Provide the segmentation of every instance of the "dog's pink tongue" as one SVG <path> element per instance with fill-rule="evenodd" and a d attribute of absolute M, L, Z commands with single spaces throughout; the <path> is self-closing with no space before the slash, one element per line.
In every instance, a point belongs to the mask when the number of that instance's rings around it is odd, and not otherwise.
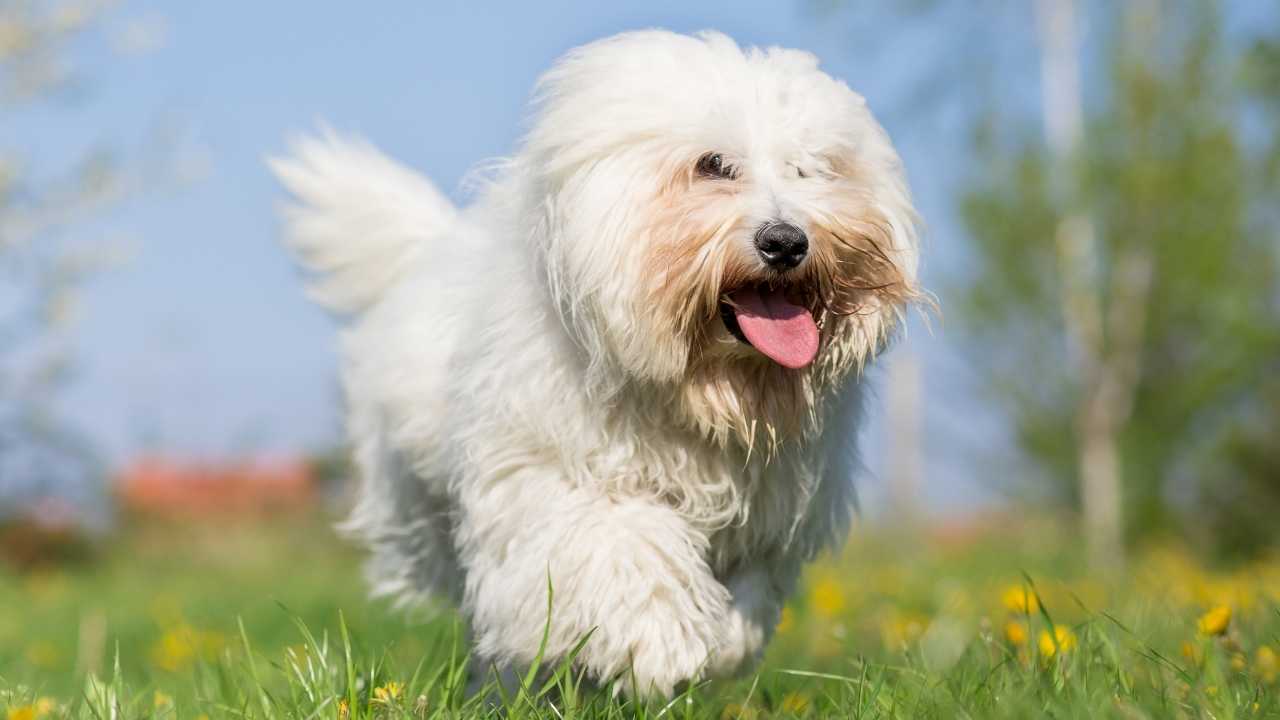
<path fill-rule="evenodd" d="M 819 344 L 819 333 L 810 311 L 789 301 L 782 290 L 743 288 L 732 293 L 729 298 L 742 332 L 755 348 L 779 364 L 792 369 L 803 368 L 812 362 L 817 353 Z"/>

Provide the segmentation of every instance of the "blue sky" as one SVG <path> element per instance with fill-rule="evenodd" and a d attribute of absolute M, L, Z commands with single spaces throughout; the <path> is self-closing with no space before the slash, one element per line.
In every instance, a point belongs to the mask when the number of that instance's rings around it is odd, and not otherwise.
<path fill-rule="evenodd" d="M 899 145 L 928 228 L 925 280 L 939 284 L 963 263 L 963 242 L 953 214 L 953 191 L 965 168 L 966 119 L 976 106 L 930 102 L 926 79 L 968 24 L 894 22 L 855 11 L 829 12 L 807 2 L 554 2 L 531 3 L 377 3 L 270 2 L 266 3 L 128 2 L 109 16 L 99 36 L 78 44 L 73 55 L 87 84 L 81 96 L 35 109 L 10 122 L 33 169 L 53 173 L 85 148 L 102 143 L 128 154 L 164 128 L 179 128 L 177 156 L 193 177 L 177 185 L 160 184 L 77 233 L 86 238 L 125 237 L 134 249 L 130 260 L 88 287 L 78 335 L 79 374 L 62 399 L 67 416 L 92 436 L 115 466 L 144 450 L 198 458 L 323 449 L 339 440 L 341 425 L 331 322 L 303 299 L 297 275 L 276 240 L 280 191 L 263 167 L 263 157 L 282 150 L 290 133 L 326 122 L 341 130 L 358 132 L 453 193 L 472 164 L 509 152 L 522 130 L 525 99 L 537 75 L 567 48 L 617 31 L 657 26 L 679 31 L 718 28 L 745 44 L 800 46 L 819 55 L 825 68 L 865 95 Z M 985 495 L 987 455 L 998 453 L 1004 439 L 995 412 L 981 410 L 943 315 L 931 335 L 916 323 L 903 347 L 924 360 L 926 495 L 933 506 L 971 505 Z M 1010 102 L 1036 102 L 1035 67 L 1011 73 Z M 876 423 L 864 440 L 873 476 L 882 469 L 887 438 Z M 1030 18 L 1004 11 L 1005 22 L 1030 34 Z M 122 37 L 147 52 L 112 53 Z M 877 480 L 864 482 L 868 497 L 877 496 Z"/>

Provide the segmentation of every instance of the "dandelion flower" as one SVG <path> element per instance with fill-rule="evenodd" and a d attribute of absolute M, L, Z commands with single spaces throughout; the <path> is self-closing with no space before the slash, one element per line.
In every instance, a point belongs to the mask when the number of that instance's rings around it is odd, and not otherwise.
<path fill-rule="evenodd" d="M 1198 665 L 1203 661 L 1203 653 L 1199 645 L 1191 642 L 1183 642 L 1181 645 L 1181 653 L 1184 658 Z"/>
<path fill-rule="evenodd" d="M 1003 605 L 1012 612 L 1023 614 L 1035 613 L 1039 608 L 1037 597 L 1024 586 L 1016 585 L 1006 589 L 1002 595 L 1001 600 Z"/>
<path fill-rule="evenodd" d="M 729 703 L 724 708 L 721 715 L 721 720 L 753 720 L 759 715 L 754 708 L 746 707 L 736 703 Z"/>
<path fill-rule="evenodd" d="M 6 720 L 36 720 L 47 716 L 54 712 L 57 708 L 57 702 L 51 698 L 45 697 L 40 697 L 32 704 L 9 709 L 6 715 Z"/>
<path fill-rule="evenodd" d="M 151 659 L 154 664 L 163 669 L 174 672 L 185 669 L 193 663 L 195 654 L 189 635 L 179 630 L 170 630 L 165 632 L 153 646 L 151 652 Z"/>
<path fill-rule="evenodd" d="M 815 611 L 821 616 L 829 618 L 839 615 L 844 609 L 846 605 L 845 595 L 839 583 L 834 578 L 826 578 L 816 583 L 811 592 L 811 602 Z"/>
<path fill-rule="evenodd" d="M 1262 646 L 1256 651 L 1255 668 L 1258 675 L 1265 683 L 1274 683 L 1280 675 L 1280 658 L 1277 657 L 1277 653 L 1269 646 Z"/>
<path fill-rule="evenodd" d="M 781 710 L 794 714 L 800 714 L 806 711 L 809 706 L 809 702 L 808 698 L 801 694 L 796 692 L 792 692 L 786 694 L 782 699 L 780 705 Z"/>
<path fill-rule="evenodd" d="M 1200 634 L 1207 636 L 1221 636 L 1228 630 L 1232 615 L 1230 607 L 1225 605 L 1220 605 L 1213 608 L 1200 617 L 1197 624 Z"/>
<path fill-rule="evenodd" d="M 374 689 L 374 698 L 375 702 L 386 705 L 392 704 L 398 700 L 402 694 L 403 690 L 402 684 L 392 681 Z"/>
<path fill-rule="evenodd" d="M 1074 648 L 1076 644 L 1076 636 L 1068 627 L 1058 626 L 1053 629 L 1052 635 L 1048 630 L 1041 630 L 1038 639 L 1038 644 L 1041 655 L 1046 659 L 1054 657 L 1059 651 L 1065 654 Z"/>
<path fill-rule="evenodd" d="M 790 606 L 784 606 L 781 613 L 779 621 L 776 627 L 776 633 L 780 635 L 785 634 L 792 630 L 794 626 L 794 613 Z"/>
<path fill-rule="evenodd" d="M 154 693 L 153 702 L 154 708 L 159 709 L 170 707 L 173 703 L 173 698 L 167 694 L 157 689 Z"/>
<path fill-rule="evenodd" d="M 1027 627 L 1024 623 L 1016 621 L 1009 621 L 1004 628 L 1004 634 L 1006 639 L 1011 645 L 1018 646 L 1024 646 L 1028 641 L 1028 631 Z"/>
<path fill-rule="evenodd" d="M 161 636 L 152 647 L 150 655 L 153 664 L 167 671 L 176 672 L 188 669 L 201 659 L 208 661 L 214 659 L 221 650 L 225 643 L 223 636 L 216 632 L 199 630 L 189 625 L 183 624 L 166 629 Z"/>
<path fill-rule="evenodd" d="M 886 648 L 893 650 L 901 650 L 921 637 L 931 623 L 928 617 L 914 613 L 907 613 L 893 612 L 881 619 L 881 631 L 882 639 Z"/>

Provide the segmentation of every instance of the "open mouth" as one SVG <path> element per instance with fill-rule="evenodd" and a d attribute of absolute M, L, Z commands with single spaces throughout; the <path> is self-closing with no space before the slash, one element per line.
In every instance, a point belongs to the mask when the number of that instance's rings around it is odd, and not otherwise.
<path fill-rule="evenodd" d="M 758 284 L 741 287 L 725 294 L 720 303 L 720 315 L 727 329 L 738 340 L 751 346 L 778 364 L 791 369 L 800 369 L 810 364 L 817 355 L 820 342 L 819 331 L 812 312 L 805 302 L 797 302 L 797 291 L 786 287 Z"/>

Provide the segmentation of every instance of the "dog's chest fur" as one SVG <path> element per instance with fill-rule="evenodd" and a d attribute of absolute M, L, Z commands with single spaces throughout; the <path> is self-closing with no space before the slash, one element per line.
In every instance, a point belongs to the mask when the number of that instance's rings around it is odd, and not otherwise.
<path fill-rule="evenodd" d="M 604 483 L 608 491 L 628 498 L 640 494 L 656 496 L 705 533 L 709 543 L 707 560 L 719 576 L 752 559 L 787 552 L 819 492 L 823 476 L 821 458 L 816 446 L 796 442 L 784 444 L 772 454 L 709 442 L 695 433 L 643 421 L 618 422 L 615 415 L 613 431 L 601 437 L 606 441 L 592 453 L 598 455 L 591 481 Z"/>

